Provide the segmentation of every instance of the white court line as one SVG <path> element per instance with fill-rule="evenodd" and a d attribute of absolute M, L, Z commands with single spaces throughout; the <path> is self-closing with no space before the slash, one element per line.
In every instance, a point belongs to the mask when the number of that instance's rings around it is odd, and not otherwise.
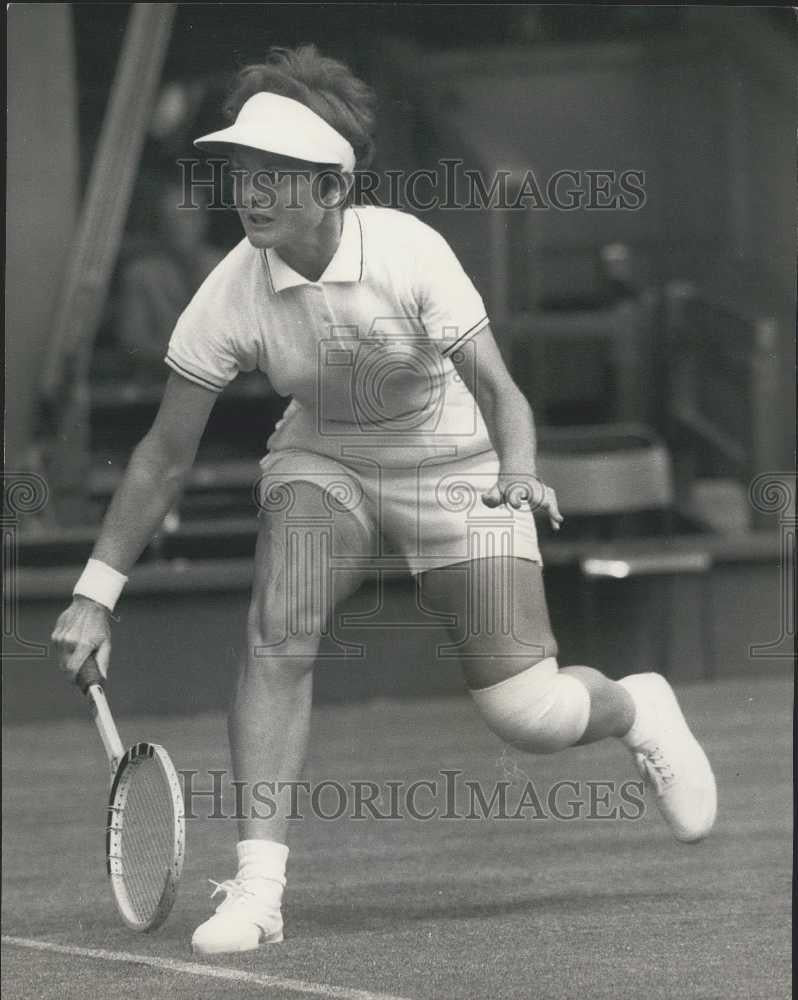
<path fill-rule="evenodd" d="M 281 989 L 301 994 L 333 998 L 337 1000 L 408 1000 L 395 995 L 380 993 L 249 972 L 237 969 L 117 951 L 59 944 L 41 940 L 2 935 L 2 943 L 28 949 L 114 962 L 131 963 L 148 966 L 163 971 L 171 971 L 231 982 L 240 982 Z"/>

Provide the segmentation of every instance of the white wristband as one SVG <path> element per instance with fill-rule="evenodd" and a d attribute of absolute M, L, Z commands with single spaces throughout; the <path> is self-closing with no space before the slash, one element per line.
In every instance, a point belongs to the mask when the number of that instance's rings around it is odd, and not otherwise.
<path fill-rule="evenodd" d="M 128 577 L 102 561 L 90 558 L 85 568 L 73 590 L 73 595 L 80 595 L 90 598 L 106 607 L 109 611 L 113 611 L 116 603 L 127 581 Z"/>

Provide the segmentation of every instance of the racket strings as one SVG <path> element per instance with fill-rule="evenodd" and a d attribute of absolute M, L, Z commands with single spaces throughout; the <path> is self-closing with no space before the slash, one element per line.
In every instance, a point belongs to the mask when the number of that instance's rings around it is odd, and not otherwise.
<path fill-rule="evenodd" d="M 135 764 L 128 788 L 123 810 L 117 814 L 117 824 L 120 828 L 119 859 L 121 874 L 130 904 L 139 920 L 148 921 L 159 906 L 174 860 L 174 839 L 175 821 L 172 793 L 157 762 L 146 758 Z"/>

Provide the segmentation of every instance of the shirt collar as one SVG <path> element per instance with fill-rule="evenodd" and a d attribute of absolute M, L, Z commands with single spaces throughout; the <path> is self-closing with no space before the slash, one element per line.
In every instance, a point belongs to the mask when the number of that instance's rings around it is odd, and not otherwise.
<path fill-rule="evenodd" d="M 364 265 L 364 253 L 362 228 L 359 217 L 354 209 L 349 208 L 344 211 L 342 231 L 337 249 L 318 282 L 358 282 L 362 280 Z M 264 253 L 273 289 L 278 293 L 291 287 L 313 283 L 290 267 L 273 248 L 267 248 Z"/>

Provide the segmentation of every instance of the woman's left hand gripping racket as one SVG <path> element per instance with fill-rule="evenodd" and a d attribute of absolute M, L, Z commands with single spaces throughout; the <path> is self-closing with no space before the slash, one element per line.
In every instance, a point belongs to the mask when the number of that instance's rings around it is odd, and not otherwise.
<path fill-rule="evenodd" d="M 107 870 L 116 904 L 124 922 L 135 931 L 152 931 L 163 923 L 171 911 L 182 870 L 185 846 L 185 825 L 183 800 L 177 773 L 169 756 L 162 746 L 145 742 L 135 744 L 125 751 L 112 717 L 104 691 L 103 678 L 93 655 L 83 665 L 76 676 L 76 683 L 92 704 L 92 713 L 110 763 L 112 781 L 107 814 L 106 841 Z"/>

